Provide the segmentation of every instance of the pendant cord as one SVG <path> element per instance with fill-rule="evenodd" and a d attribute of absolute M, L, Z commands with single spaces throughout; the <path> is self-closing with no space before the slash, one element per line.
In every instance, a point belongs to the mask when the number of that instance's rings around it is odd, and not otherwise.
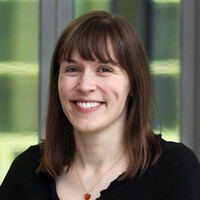
<path fill-rule="evenodd" d="M 75 162 L 75 165 L 76 171 L 80 182 L 84 189 L 87 193 L 88 194 L 94 189 L 106 174 L 118 163 L 125 153 L 127 151 L 125 151 L 113 165 L 107 170 L 106 170 L 105 174 L 104 172 L 103 174 L 94 186 L 88 191 L 87 190 L 84 185 L 82 181 Z"/>

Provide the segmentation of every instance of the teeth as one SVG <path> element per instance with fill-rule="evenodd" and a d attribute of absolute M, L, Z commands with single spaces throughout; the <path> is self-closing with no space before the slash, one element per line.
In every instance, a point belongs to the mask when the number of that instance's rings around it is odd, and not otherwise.
<path fill-rule="evenodd" d="M 97 102 L 86 102 L 88 103 L 84 102 L 76 102 L 77 105 L 84 108 L 90 108 L 99 106 L 101 103 Z"/>

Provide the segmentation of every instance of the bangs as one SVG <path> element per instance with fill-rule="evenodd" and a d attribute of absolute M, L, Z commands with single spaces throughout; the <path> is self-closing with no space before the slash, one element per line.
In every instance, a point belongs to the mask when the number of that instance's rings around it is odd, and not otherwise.
<path fill-rule="evenodd" d="M 114 48 L 113 41 L 114 40 L 113 27 L 105 20 L 100 22 L 96 22 L 95 19 L 94 20 L 86 23 L 84 23 L 76 29 L 74 30 L 69 30 L 70 33 L 66 38 L 63 45 L 63 49 L 61 53 L 62 58 L 66 60 L 71 61 L 72 58 L 71 58 L 74 50 L 77 50 L 83 59 L 93 61 L 97 59 L 102 62 L 107 63 L 114 63 L 114 64 L 118 63 L 116 52 Z M 111 47 L 113 52 L 111 53 Z M 114 56 L 113 58 L 113 54 L 114 52 Z"/>

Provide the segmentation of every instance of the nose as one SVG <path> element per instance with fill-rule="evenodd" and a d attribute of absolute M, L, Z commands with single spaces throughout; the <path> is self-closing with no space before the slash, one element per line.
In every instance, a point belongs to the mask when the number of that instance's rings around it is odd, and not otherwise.
<path fill-rule="evenodd" d="M 77 89 L 81 92 L 85 94 L 88 94 L 96 90 L 96 85 L 95 76 L 92 72 L 86 71 L 84 71 L 81 75 L 79 79 L 78 85 Z"/>

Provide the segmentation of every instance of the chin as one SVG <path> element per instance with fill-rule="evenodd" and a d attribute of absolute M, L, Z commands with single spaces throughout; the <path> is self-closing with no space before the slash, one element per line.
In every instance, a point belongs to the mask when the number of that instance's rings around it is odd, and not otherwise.
<path fill-rule="evenodd" d="M 78 131 L 76 132 L 87 133 L 94 133 L 99 131 L 100 129 L 101 128 L 93 125 L 79 125 L 77 126 L 78 125 L 74 126 L 74 130 Z"/>
<path fill-rule="evenodd" d="M 98 119 L 94 119 L 94 116 L 93 119 L 89 118 L 89 119 L 78 118 L 73 120 L 71 120 L 71 123 L 74 129 L 75 130 L 79 132 L 86 132 L 84 133 L 94 132 L 101 127 L 100 126 L 101 123 L 96 120 Z"/>
<path fill-rule="evenodd" d="M 85 133 L 92 133 L 97 132 L 98 129 L 97 129 L 90 127 L 77 127 L 73 128 L 78 132 Z"/>

